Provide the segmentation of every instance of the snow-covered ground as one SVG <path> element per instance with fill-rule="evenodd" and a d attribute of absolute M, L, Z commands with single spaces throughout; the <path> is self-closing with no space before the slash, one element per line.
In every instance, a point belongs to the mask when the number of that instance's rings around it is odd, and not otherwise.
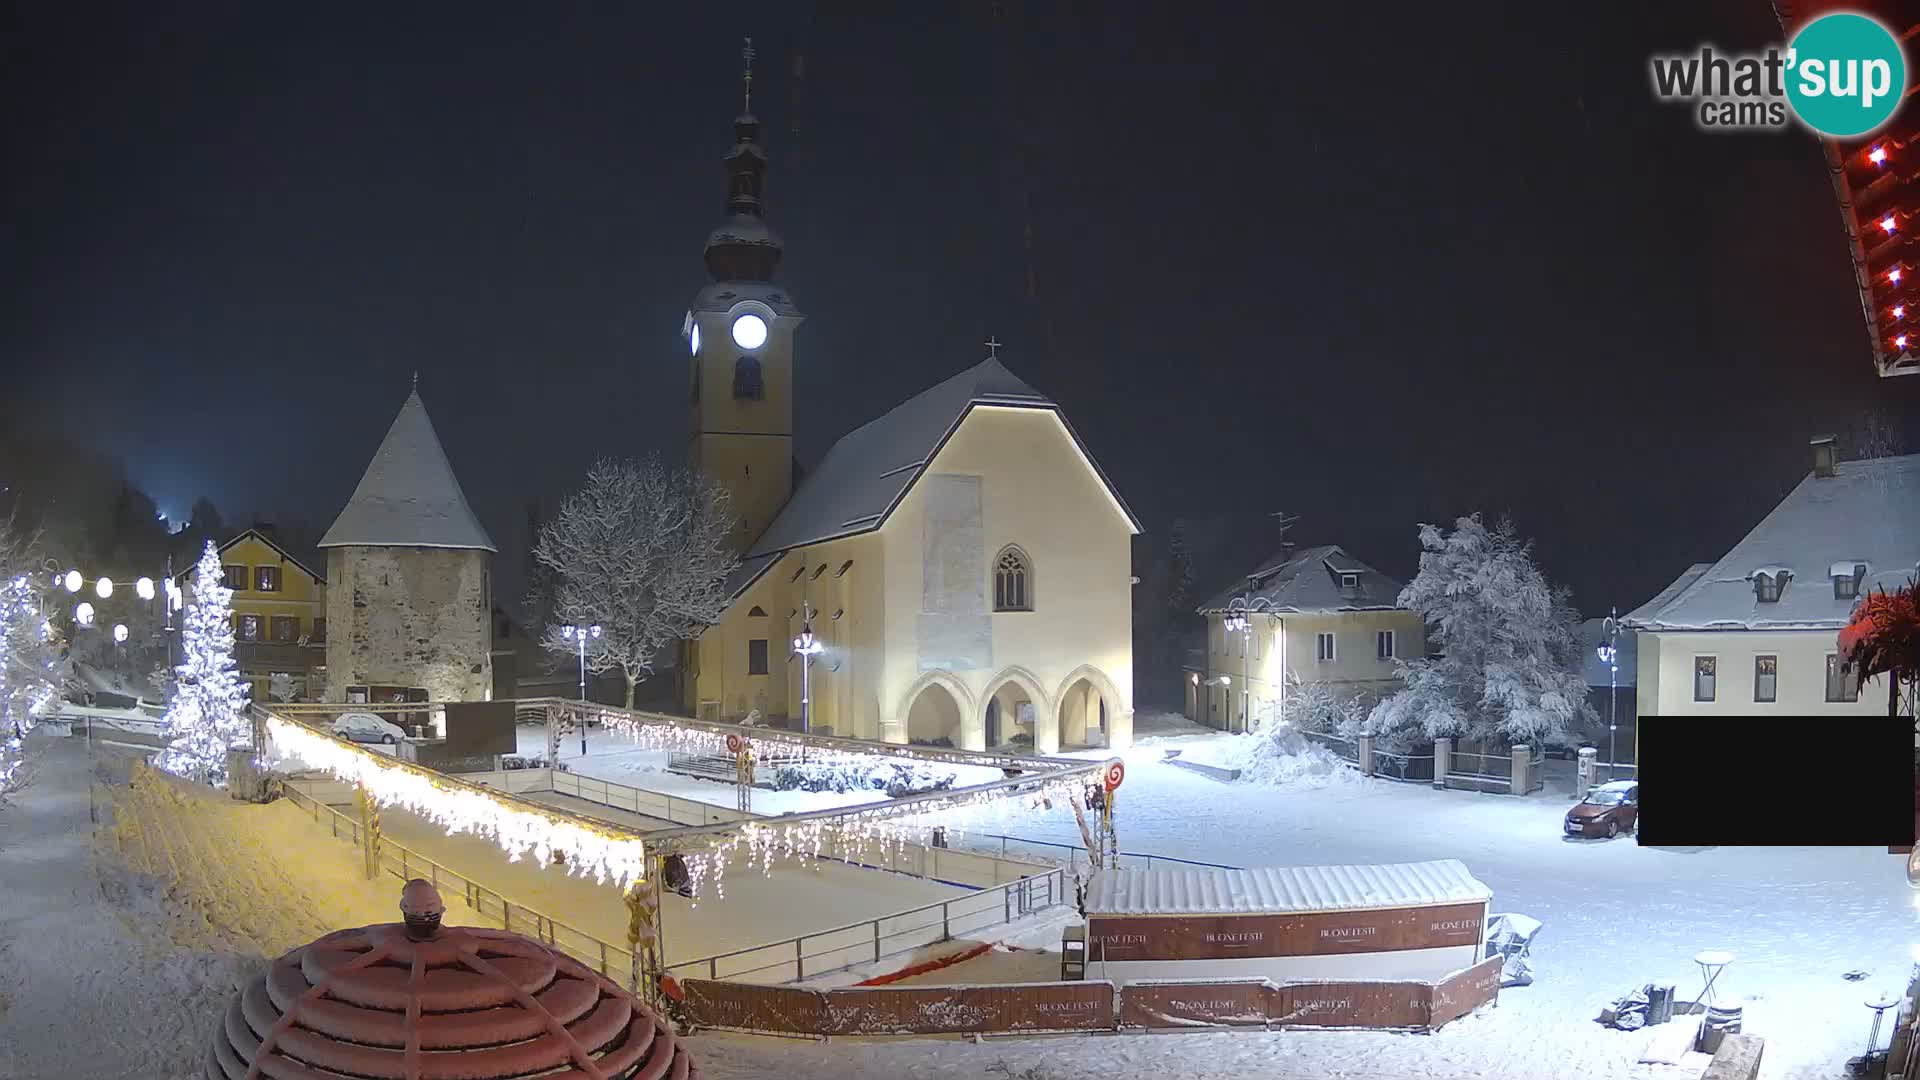
<path fill-rule="evenodd" d="M 1701 987 L 1694 953 L 1720 947 L 1738 956 L 1716 986 L 1721 1000 L 1746 1003 L 1745 1029 L 1768 1040 L 1761 1075 L 1772 1080 L 1830 1080 L 1863 1045 L 1872 1014 L 1861 1004 L 1878 991 L 1904 989 L 1920 924 L 1900 860 L 1876 849 L 1641 849 L 1631 841 L 1567 842 L 1557 826 L 1568 801 L 1563 793 L 1520 799 L 1347 779 L 1319 786 L 1223 783 L 1159 762 L 1169 747 L 1231 759 L 1226 737 L 1144 717 L 1116 809 L 1122 848 L 1249 866 L 1393 862 L 1461 858 L 1495 892 L 1495 910 L 1531 914 L 1546 924 L 1533 950 L 1535 985 L 1503 991 L 1500 1005 L 1428 1036 L 1365 1032 L 1239 1032 L 968 1041 L 950 1039 L 808 1042 L 704 1032 L 692 1041 L 704 1074 L 719 1080 L 979 1076 L 1003 1064 L 1015 1075 L 1054 1080 L 1140 1075 L 1194 1078 L 1581 1077 L 1622 1080 L 1693 1080 L 1705 1062 L 1697 1055 L 1676 1066 L 1637 1063 L 1653 1032 L 1618 1032 L 1592 1019 L 1607 1000 L 1649 981 L 1671 981 L 1688 997 Z M 89 1028 L 86 1076 L 187 1076 L 159 1065 L 194 1062 L 246 956 L 245 934 L 229 933 L 224 947 L 194 946 L 178 935 L 159 945 L 150 925 L 168 920 L 155 883 L 88 860 L 84 746 L 80 740 L 35 739 L 41 775 L 0 822 L 0 1056 L 0 1074 L 25 1080 L 73 1074 L 39 1048 L 81 1015 L 143 1018 L 103 1034 Z M 325 832 L 265 877 L 318 924 L 345 925 L 387 917 L 385 895 L 356 907 L 350 895 L 352 853 L 323 859 Z M 913 982 L 1026 980 L 1058 968 L 1051 952 L 1007 949 Z M 1045 951 L 1057 940 L 1058 923 L 1043 919 L 1012 930 L 1007 944 Z M 141 918 L 130 922 L 101 891 L 106 880 L 124 897 L 128 880 L 146 880 Z M 1060 813 L 1022 828 L 1035 838 L 1078 843 L 1072 818 Z M 569 761 L 578 771 L 620 780 L 619 754 Z M 219 830 L 240 819 L 224 808 L 207 819 Z M 710 785 L 719 805 L 731 805 L 727 785 Z M 274 855 L 269 841 L 251 848 L 255 861 Z M 243 919 L 244 903 L 218 919 Z"/>

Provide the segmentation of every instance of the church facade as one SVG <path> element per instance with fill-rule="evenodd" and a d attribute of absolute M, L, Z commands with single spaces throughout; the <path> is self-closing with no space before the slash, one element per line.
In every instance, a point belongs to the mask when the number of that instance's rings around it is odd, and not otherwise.
<path fill-rule="evenodd" d="M 712 282 L 698 293 L 682 329 L 692 362 L 691 462 L 730 492 L 743 564 L 722 620 L 685 646 L 680 661 L 682 706 L 701 719 L 736 720 L 754 712 L 792 728 L 877 740 L 1055 752 L 1078 747 L 1126 747 L 1132 742 L 1131 543 L 1140 526 L 1058 407 L 991 356 L 842 437 L 796 488 L 794 459 L 795 335 L 805 316 L 775 277 L 783 248 L 763 216 L 766 159 L 753 116 L 735 120 L 736 145 L 727 157 L 728 217 L 709 237 L 704 258 Z"/>

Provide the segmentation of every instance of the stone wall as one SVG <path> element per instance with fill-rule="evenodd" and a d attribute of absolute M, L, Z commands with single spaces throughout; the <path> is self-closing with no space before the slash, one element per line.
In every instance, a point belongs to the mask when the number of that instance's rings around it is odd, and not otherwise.
<path fill-rule="evenodd" d="M 327 641 L 328 701 L 343 702 L 349 685 L 388 685 L 426 688 L 432 701 L 485 701 L 492 685 L 491 638 L 490 553 L 482 550 L 402 547 L 345 547 L 328 549 Z"/>

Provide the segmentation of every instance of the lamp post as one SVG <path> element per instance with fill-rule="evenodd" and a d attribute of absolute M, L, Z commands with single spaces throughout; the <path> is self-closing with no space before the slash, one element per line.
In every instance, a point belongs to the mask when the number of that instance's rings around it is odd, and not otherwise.
<path fill-rule="evenodd" d="M 1250 578 L 1248 594 L 1232 599 L 1227 607 L 1222 626 L 1227 633 L 1242 633 L 1243 674 L 1242 681 L 1243 708 L 1241 718 L 1242 734 L 1250 729 L 1250 689 L 1250 660 L 1253 650 L 1251 614 L 1270 607 L 1272 602 L 1268 597 L 1251 595 L 1253 583 Z M 1284 709 L 1284 684 L 1285 674 L 1282 670 L 1282 706 Z M 1228 702 L 1231 709 L 1231 695 Z"/>
<path fill-rule="evenodd" d="M 1609 757 L 1607 778 L 1609 782 L 1614 779 L 1617 745 L 1617 638 L 1619 627 L 1616 609 L 1610 609 L 1610 615 L 1603 623 L 1604 642 L 1596 648 L 1597 657 L 1608 667 L 1610 692 L 1609 701 Z"/>
<path fill-rule="evenodd" d="M 812 609 L 803 603 L 804 610 L 802 631 L 793 641 L 793 653 L 800 658 L 802 672 L 801 725 L 800 729 L 803 734 L 810 732 L 810 669 L 813 657 L 824 651 L 824 647 L 815 637 L 811 629 L 811 617 Z"/>
<path fill-rule="evenodd" d="M 602 633 L 602 628 L 597 624 L 583 627 L 565 624 L 561 629 L 563 639 L 576 642 L 579 661 L 579 694 L 583 707 L 580 718 L 580 732 L 583 757 L 587 755 L 587 732 L 586 713 L 584 707 L 587 702 L 586 679 L 586 658 L 587 642 L 591 639 L 598 639 Z"/>

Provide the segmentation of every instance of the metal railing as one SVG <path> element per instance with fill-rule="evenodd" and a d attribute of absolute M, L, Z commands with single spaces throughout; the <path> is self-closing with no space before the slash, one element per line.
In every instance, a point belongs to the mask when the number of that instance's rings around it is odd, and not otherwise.
<path fill-rule="evenodd" d="M 563 952 L 610 979 L 637 992 L 632 985 L 632 954 L 627 948 L 613 944 L 509 898 L 383 835 L 379 840 L 381 868 L 403 881 L 422 877 L 444 892 L 448 886 L 458 886 L 460 898 L 477 914 L 497 920 L 505 929 L 531 937 Z M 357 820 L 315 799 L 293 783 L 283 786 L 288 800 L 309 813 L 317 823 L 324 819 L 333 837 L 346 839 L 357 847 L 364 847 L 363 829 Z"/>
<path fill-rule="evenodd" d="M 878 961 L 975 932 L 1072 901 L 1063 870 L 1056 870 L 967 895 L 819 932 L 667 965 L 666 970 L 684 977 L 770 982 L 799 981 Z"/>
<path fill-rule="evenodd" d="M 1000 853 L 1003 858 L 1009 857 L 1010 845 L 1020 845 L 1057 851 L 1067 851 L 1065 868 L 1078 874 L 1083 864 L 1092 869 L 1086 858 L 1086 849 L 1083 845 L 1036 840 L 999 834 L 984 834 L 978 838 L 983 841 L 998 840 Z M 1144 853 L 1123 851 L 1118 853 L 1122 860 L 1144 860 L 1146 869 L 1153 869 L 1156 863 L 1230 869 L 1242 869 L 1233 865 Z M 968 839 L 963 837 L 961 842 L 966 843 Z"/>
<path fill-rule="evenodd" d="M 549 771 L 549 790 L 677 825 L 705 825 L 754 819 L 760 816 L 695 800 L 647 790 L 577 773 Z"/>
<path fill-rule="evenodd" d="M 1513 758 L 1511 753 L 1499 755 L 1462 751 L 1456 749 L 1451 752 L 1447 770 L 1448 775 L 1488 780 L 1501 780 L 1511 784 Z"/>
<path fill-rule="evenodd" d="M 1374 775 L 1379 778 L 1401 782 L 1428 784 L 1432 782 L 1436 755 L 1432 752 L 1424 754 L 1402 754 L 1377 748 L 1373 750 Z M 1418 772 L 1415 762 L 1426 762 L 1425 776 L 1413 775 Z"/>

